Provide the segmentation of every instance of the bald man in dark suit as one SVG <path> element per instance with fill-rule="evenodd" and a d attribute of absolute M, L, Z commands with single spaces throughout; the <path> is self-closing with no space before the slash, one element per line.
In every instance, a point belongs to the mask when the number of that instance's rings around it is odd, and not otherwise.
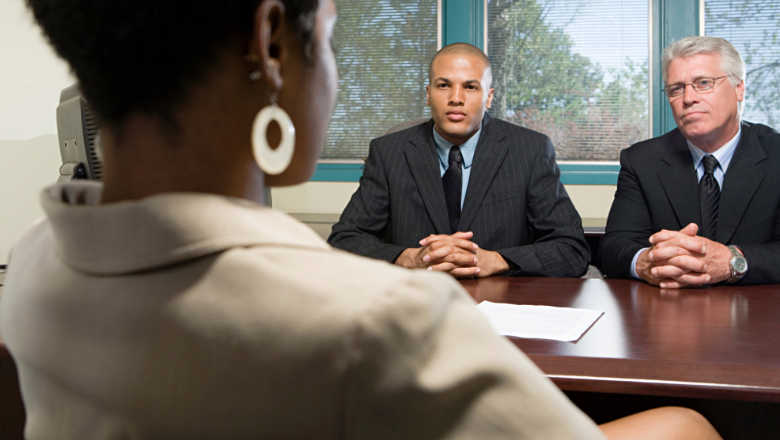
<path fill-rule="evenodd" d="M 420 125 L 375 139 L 372 143 L 360 186 L 334 227 L 328 242 L 335 247 L 366 256 L 385 260 L 405 267 L 444 271 L 458 277 L 513 275 L 575 277 L 585 273 L 590 254 L 584 239 L 580 218 L 561 183 L 552 143 L 547 136 L 491 117 L 485 113 L 492 100 L 490 63 L 483 52 L 471 45 L 460 43 L 443 48 L 431 62 L 430 85 L 425 88 L 433 119 Z"/>

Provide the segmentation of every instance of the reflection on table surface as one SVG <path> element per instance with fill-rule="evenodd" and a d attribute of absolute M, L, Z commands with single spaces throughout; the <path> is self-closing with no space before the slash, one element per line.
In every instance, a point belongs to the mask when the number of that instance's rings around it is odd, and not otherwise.
<path fill-rule="evenodd" d="M 731 398 L 780 401 L 780 286 L 719 286 L 693 290 L 663 290 L 638 281 L 495 277 L 479 280 L 465 280 L 461 283 L 475 300 L 522 304 L 585 308 L 602 310 L 606 313 L 575 343 L 511 338 L 512 342 L 521 349 L 560 385 L 568 381 L 569 389 L 593 390 L 594 378 L 599 378 L 597 386 L 616 392 L 635 392 L 706 397 L 727 392 Z M 582 384 L 590 381 L 589 389 Z M 690 394 L 692 387 L 699 389 Z"/>

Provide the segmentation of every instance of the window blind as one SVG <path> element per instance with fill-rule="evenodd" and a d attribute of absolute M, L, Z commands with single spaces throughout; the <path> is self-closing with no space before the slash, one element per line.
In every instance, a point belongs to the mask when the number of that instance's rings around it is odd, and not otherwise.
<path fill-rule="evenodd" d="M 613 161 L 618 159 L 620 150 L 650 137 L 648 88 L 649 32 L 649 6 L 647 0 L 488 0 L 488 54 L 493 70 L 495 94 L 491 115 L 544 133 L 552 138 L 559 160 Z"/>
<path fill-rule="evenodd" d="M 438 49 L 437 0 L 336 0 L 338 19 L 333 38 L 340 78 L 337 102 L 322 155 L 323 159 L 354 159 L 366 157 L 370 140 L 381 135 L 389 128 L 403 121 L 429 116 L 430 112 L 425 105 L 428 63 Z"/>
<path fill-rule="evenodd" d="M 776 127 L 780 121 L 780 40 L 778 39 L 780 31 L 780 2 L 773 0 L 705 0 L 705 34 L 723 38 L 731 42 L 740 53 L 746 64 L 746 97 L 743 118 L 748 121 L 761 123 Z"/>

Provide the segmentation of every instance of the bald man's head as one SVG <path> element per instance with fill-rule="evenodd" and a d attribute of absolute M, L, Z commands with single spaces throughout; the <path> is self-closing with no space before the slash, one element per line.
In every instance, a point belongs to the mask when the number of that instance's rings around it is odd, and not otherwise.
<path fill-rule="evenodd" d="M 482 50 L 468 43 L 454 43 L 441 48 L 432 59 L 429 68 L 429 84 L 433 83 L 432 71 L 432 67 L 437 58 L 443 55 L 455 55 L 471 57 L 482 62 L 485 65 L 483 79 L 485 83 L 484 86 L 486 89 L 490 89 L 492 82 L 492 71 L 489 59 Z"/>

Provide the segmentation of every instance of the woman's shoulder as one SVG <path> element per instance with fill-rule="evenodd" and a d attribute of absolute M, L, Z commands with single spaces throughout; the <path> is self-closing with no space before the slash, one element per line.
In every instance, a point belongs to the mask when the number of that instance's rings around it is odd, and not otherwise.
<path fill-rule="evenodd" d="M 254 280 L 265 280 L 276 288 L 285 291 L 288 297 L 294 296 L 303 301 L 342 303 L 342 306 L 357 309 L 369 307 L 377 301 L 386 301 L 407 296 L 428 298 L 439 297 L 443 298 L 462 293 L 462 289 L 456 281 L 447 275 L 421 270 L 408 270 L 383 261 L 366 258 L 332 248 L 291 246 L 279 244 L 272 246 L 261 246 L 232 250 L 219 258 L 226 264 L 225 269 L 243 278 L 245 283 L 252 284 Z"/>
<path fill-rule="evenodd" d="M 336 353 L 349 353 L 352 340 L 360 334 L 371 334 L 383 340 L 391 336 L 384 333 L 393 329 L 412 338 L 435 331 L 438 321 L 455 303 L 461 306 L 474 304 L 456 281 L 447 275 L 404 269 L 379 260 L 372 260 L 333 249 L 274 245 L 234 248 L 201 262 L 201 269 L 205 275 L 176 303 L 177 315 L 202 317 L 199 326 L 205 326 L 217 332 L 247 335 L 279 335 L 282 350 L 287 346 L 300 346 L 302 357 L 306 346 L 317 351 L 329 346 Z"/>

